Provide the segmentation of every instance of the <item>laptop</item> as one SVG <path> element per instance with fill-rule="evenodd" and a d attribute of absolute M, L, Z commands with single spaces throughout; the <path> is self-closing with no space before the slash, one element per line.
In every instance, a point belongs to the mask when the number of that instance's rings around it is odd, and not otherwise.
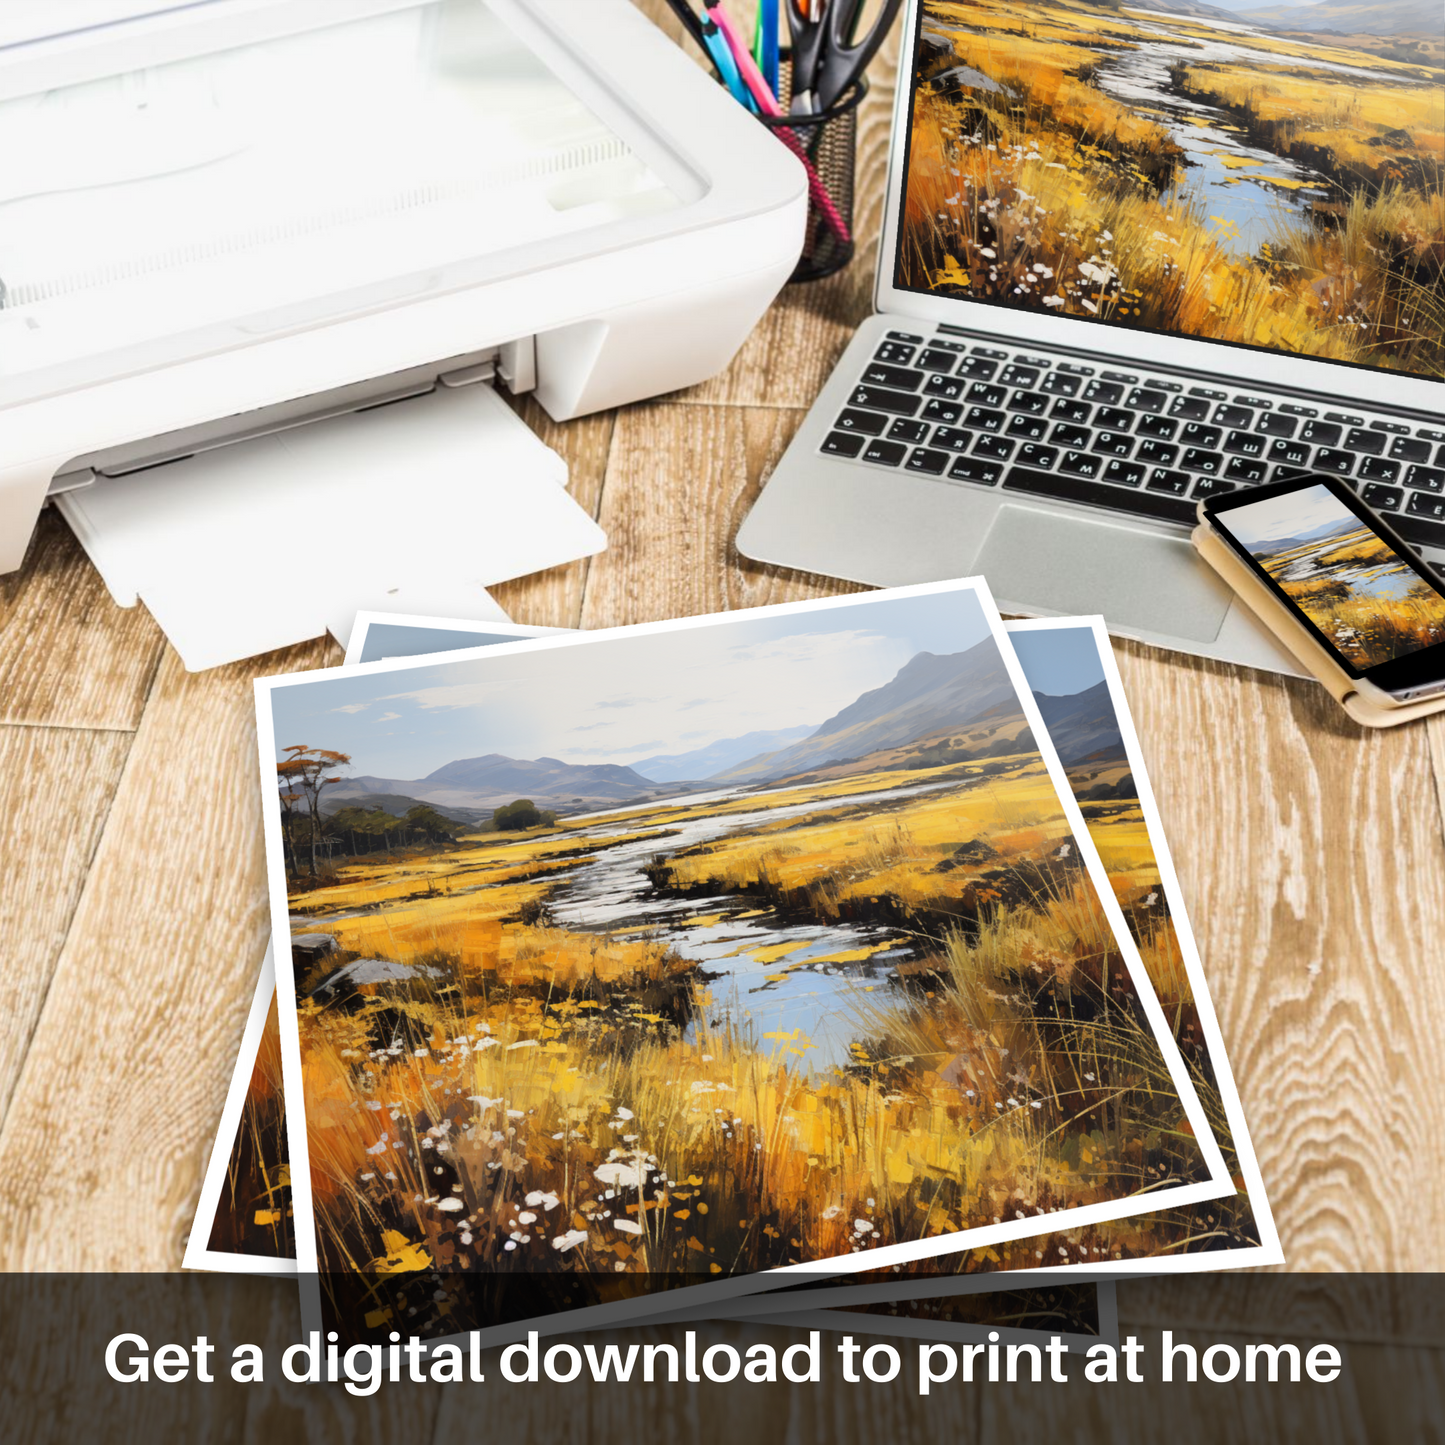
<path fill-rule="evenodd" d="M 1445 572 L 1445 269 L 1440 207 L 1442 60 L 1409 0 L 1367 4 L 1370 35 L 1312 34 L 1309 8 L 1282 10 L 1280 23 L 1172 0 L 1148 0 L 1150 9 L 1032 0 L 1024 14 L 1006 0 L 914 0 L 907 12 L 874 304 L 739 531 L 738 550 L 756 560 L 882 586 L 984 574 L 1004 611 L 1033 616 L 1102 613 L 1114 633 L 1185 652 L 1299 675 L 1299 667 L 1195 555 L 1188 539 L 1200 498 L 1308 470 L 1344 477 L 1433 565 Z"/>

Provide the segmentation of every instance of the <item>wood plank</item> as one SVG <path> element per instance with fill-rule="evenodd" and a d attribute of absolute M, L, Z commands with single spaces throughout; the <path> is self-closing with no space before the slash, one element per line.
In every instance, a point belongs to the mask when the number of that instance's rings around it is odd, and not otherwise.
<path fill-rule="evenodd" d="M 6 867 L 0 871 L 0 938 L 5 939 L 5 964 L 0 979 L 0 1121 L 8 1105 L 132 742 L 130 732 L 0 726 L 0 819 L 4 819 Z"/>
<path fill-rule="evenodd" d="M 49 507 L 42 514 L 22 569 L 0 577 L 0 722 L 131 731 L 135 728 L 164 643 L 158 628 L 143 606 L 125 610 L 114 605 L 99 575 L 58 513 Z"/>
<path fill-rule="evenodd" d="M 1360 729 L 1316 685 L 1118 643 L 1120 665 L 1290 1267 L 1297 1270 L 1438 1270 L 1445 1266 L 1445 1139 L 1437 1125 L 1445 1099 L 1438 1044 L 1445 1031 L 1445 981 L 1425 941 L 1445 937 L 1445 841 L 1433 792 L 1429 732 L 1415 725 L 1387 731 Z"/>
<path fill-rule="evenodd" d="M 599 520 L 609 535 L 609 550 L 593 560 L 586 587 L 582 626 L 596 628 L 863 590 L 838 580 L 745 563 L 732 546 L 736 531 L 802 417 L 793 410 L 654 404 L 631 407 L 618 414 Z"/>
<path fill-rule="evenodd" d="M 568 492 L 594 519 L 598 517 L 613 431 L 614 413 L 606 412 L 564 423 L 554 422 L 531 396 L 507 398 L 521 417 L 545 443 L 565 458 L 569 468 Z M 578 627 L 584 589 L 592 559 L 587 558 L 488 589 L 514 621 L 541 626 Z"/>
<path fill-rule="evenodd" d="M 118 788 L 0 1135 L 0 1268 L 145 1270 L 178 1268 L 268 929 L 251 678 L 314 666 L 337 657 L 335 646 L 314 643 L 233 666 L 190 675 L 168 648 Z"/>

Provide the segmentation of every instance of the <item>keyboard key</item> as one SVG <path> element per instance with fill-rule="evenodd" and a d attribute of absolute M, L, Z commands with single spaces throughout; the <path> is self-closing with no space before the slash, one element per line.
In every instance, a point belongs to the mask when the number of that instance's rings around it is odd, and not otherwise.
<path fill-rule="evenodd" d="M 1095 411 L 1094 424 L 1099 427 L 1118 432 L 1129 432 L 1135 418 L 1133 413 L 1122 408 L 1106 406 L 1101 406 Z"/>
<path fill-rule="evenodd" d="M 1392 459 L 1412 463 L 1426 463 L 1430 461 L 1431 447 L 1427 441 L 1402 437 L 1396 437 L 1391 444 L 1387 455 Z"/>
<path fill-rule="evenodd" d="M 1051 446 L 1043 446 L 1027 443 L 1020 448 L 1017 459 L 1021 465 L 1038 469 L 1051 469 L 1057 464 L 1059 453 L 1057 449 Z"/>
<path fill-rule="evenodd" d="M 1088 478 L 1098 477 L 1104 468 L 1104 459 L 1083 452 L 1073 451 L 1066 451 L 1062 460 L 1059 464 L 1060 471 L 1073 475 Z"/>
<path fill-rule="evenodd" d="M 1128 486 L 1138 486 L 1144 479 L 1146 468 L 1133 461 L 1123 461 L 1116 458 L 1109 461 L 1106 466 L 1103 475 L 1104 480 L 1113 484 Z"/>
<path fill-rule="evenodd" d="M 998 361 L 974 354 L 964 359 L 958 366 L 958 375 L 977 380 L 991 381 L 998 369 Z"/>
<path fill-rule="evenodd" d="M 969 389 L 965 399 L 970 402 L 990 407 L 1000 407 L 1009 395 L 1005 387 L 976 382 Z"/>
<path fill-rule="evenodd" d="M 1190 422 L 1182 428 L 1179 439 L 1183 444 L 1204 448 L 1213 448 L 1218 446 L 1223 434 L 1219 428 L 1212 426 L 1205 426 Z"/>
<path fill-rule="evenodd" d="M 1315 420 L 1309 420 L 1299 435 L 1301 441 L 1324 446 L 1336 446 L 1342 435 L 1342 428 L 1331 423 Z"/>
<path fill-rule="evenodd" d="M 879 362 L 873 362 L 866 367 L 861 378 L 863 383 L 888 387 L 909 391 L 916 390 L 924 383 L 924 373 L 918 370 L 889 365 Z"/>
<path fill-rule="evenodd" d="M 1406 486 L 1415 489 L 1439 493 L 1445 490 L 1445 470 L 1420 466 L 1411 466 L 1407 470 L 1404 480 Z"/>
<path fill-rule="evenodd" d="M 1224 476 L 1235 482 L 1255 483 L 1264 481 L 1268 471 L 1268 466 L 1264 461 L 1251 458 L 1235 456 L 1229 460 L 1224 471 Z"/>
<path fill-rule="evenodd" d="M 1007 460 L 1014 450 L 1015 443 L 1008 439 L 987 435 L 979 437 L 973 448 L 972 455 L 1001 461 Z"/>
<path fill-rule="evenodd" d="M 1072 397 L 1077 395 L 1081 385 L 1081 378 L 1056 369 L 1045 377 L 1041 387 L 1042 391 L 1054 395 Z"/>
<path fill-rule="evenodd" d="M 888 418 L 882 415 L 849 409 L 842 412 L 835 423 L 835 429 L 842 431 L 853 431 L 872 436 L 881 435 L 888 427 Z"/>
<path fill-rule="evenodd" d="M 1065 447 L 1078 449 L 1087 448 L 1093 434 L 1085 428 L 1061 423 L 1055 426 L 1050 437 L 1051 441 Z"/>
<path fill-rule="evenodd" d="M 932 439 L 932 445 L 954 452 L 966 452 L 977 434 L 971 431 L 953 427 L 941 426 L 935 429 Z"/>
<path fill-rule="evenodd" d="M 886 333 L 887 339 L 917 345 L 923 343 L 924 337 L 916 334 L 895 330 L 891 330 Z"/>
<path fill-rule="evenodd" d="M 1173 464 L 1178 454 L 1178 450 L 1176 446 L 1150 439 L 1144 441 L 1139 445 L 1135 455 L 1137 461 L 1150 465 L 1168 466 Z"/>
<path fill-rule="evenodd" d="M 1086 403 L 1061 398 L 1053 404 L 1050 415 L 1057 420 L 1081 424 L 1087 422 L 1092 412 L 1092 407 Z"/>
<path fill-rule="evenodd" d="M 1006 418 L 1002 411 L 992 410 L 979 406 L 970 406 L 964 415 L 964 424 L 975 429 L 990 432 L 998 432 L 1002 430 Z"/>
<path fill-rule="evenodd" d="M 949 374 L 953 372 L 958 363 L 958 356 L 951 351 L 930 347 L 918 355 L 916 365 L 924 370 Z"/>
<path fill-rule="evenodd" d="M 972 356 L 1003 360 L 1007 360 L 1009 355 L 1007 351 L 981 346 L 974 346 L 970 348 Z M 958 350 L 963 350 L 962 343 L 943 343 L 938 344 L 947 344 L 956 346 Z"/>
<path fill-rule="evenodd" d="M 1316 452 L 1313 465 L 1317 469 L 1344 476 L 1351 475 L 1356 458 L 1354 454 L 1340 449 L 1321 447 Z"/>
<path fill-rule="evenodd" d="M 1134 388 L 1127 398 L 1126 405 L 1132 409 L 1148 413 L 1157 413 L 1163 410 L 1169 399 L 1164 392 L 1148 388 Z"/>
<path fill-rule="evenodd" d="M 1169 416 L 1189 421 L 1201 421 L 1210 414 L 1211 408 L 1210 403 L 1199 396 L 1177 396 L 1170 405 Z"/>
<path fill-rule="evenodd" d="M 1378 432 L 1352 427 L 1347 433 L 1343 445 L 1351 450 L 1369 455 L 1381 455 L 1385 449 L 1387 437 Z"/>
<path fill-rule="evenodd" d="M 1364 486 L 1361 496 L 1366 505 L 1380 511 L 1392 511 L 1399 508 L 1403 495 L 1401 488 L 1375 484 Z"/>
<path fill-rule="evenodd" d="M 1222 454 L 1197 447 L 1192 447 L 1185 450 L 1180 460 L 1180 467 L 1210 475 L 1222 473 L 1224 460 Z"/>
<path fill-rule="evenodd" d="M 1390 524 L 1405 540 L 1415 546 L 1430 546 L 1438 548 L 1445 548 L 1445 525 L 1418 517 L 1413 517 L 1403 513 L 1391 514 Z"/>
<path fill-rule="evenodd" d="M 1094 368 L 1069 362 L 1059 362 L 1056 370 L 1086 378 L 1094 375 Z"/>
<path fill-rule="evenodd" d="M 1445 431 L 1422 427 L 1416 429 L 1416 435 L 1420 438 L 1434 442 L 1445 442 Z"/>
<path fill-rule="evenodd" d="M 1363 417 L 1331 411 L 1325 413 L 1325 420 L 1338 423 L 1346 426 L 1363 427 L 1365 423 Z"/>
<path fill-rule="evenodd" d="M 1232 428 L 1248 428 L 1254 420 L 1254 411 L 1246 407 L 1230 404 L 1221 404 L 1216 408 L 1213 419 L 1220 426 Z"/>
<path fill-rule="evenodd" d="M 961 356 L 969 350 L 965 343 L 936 336 L 931 340 L 930 345 L 935 348 L 952 352 L 957 356 Z M 1003 353 L 994 353 L 977 347 L 973 350 L 980 355 L 1003 355 Z"/>
<path fill-rule="evenodd" d="M 1000 463 L 969 457 L 960 457 L 953 462 L 948 474 L 950 478 L 987 485 L 995 485 L 1003 473 L 1004 468 Z"/>
<path fill-rule="evenodd" d="M 1190 397 L 1203 398 L 1215 401 L 1223 401 L 1228 399 L 1227 393 L 1214 389 L 1198 386 L 1192 386 L 1189 391 Z"/>
<path fill-rule="evenodd" d="M 1437 495 L 1415 492 L 1410 495 L 1406 510 L 1411 516 L 1429 518 L 1435 520 L 1445 520 L 1445 495 Z"/>
<path fill-rule="evenodd" d="M 1014 393 L 1008 404 L 1008 410 L 1033 415 L 1044 415 L 1050 403 L 1048 397 L 1042 393 L 1036 392 L 1019 391 Z"/>
<path fill-rule="evenodd" d="M 849 399 L 851 407 L 863 408 L 897 415 L 912 416 L 916 414 L 922 402 L 917 395 L 871 386 L 857 386 Z"/>
<path fill-rule="evenodd" d="M 1121 382 L 1128 385 L 1136 383 L 1138 379 L 1136 375 L 1109 370 L 1105 370 L 1100 374 L 1103 378 L 1110 381 Z"/>
<path fill-rule="evenodd" d="M 1012 418 L 1007 427 L 1007 435 L 1034 441 L 1041 440 L 1048 432 L 1048 422 L 1041 417 L 1019 415 Z"/>
<path fill-rule="evenodd" d="M 1233 455 L 1248 457 L 1262 457 L 1266 447 L 1266 438 L 1260 434 L 1241 431 L 1231 431 L 1225 440 L 1223 450 Z"/>
<path fill-rule="evenodd" d="M 1270 409 L 1273 404 L 1269 399 L 1248 395 L 1237 395 L 1232 399 L 1235 404 L 1252 408 Z"/>
<path fill-rule="evenodd" d="M 1111 432 L 1101 432 L 1095 437 L 1091 450 L 1100 453 L 1120 457 L 1128 457 L 1133 449 L 1133 440 L 1127 436 Z"/>
<path fill-rule="evenodd" d="M 1016 466 L 1007 473 L 1003 488 L 1052 498 L 1089 504 L 1165 520 L 1187 523 L 1195 521 L 1195 507 L 1186 500 L 1144 490 L 1132 491 L 1079 477 L 1039 472 Z"/>
<path fill-rule="evenodd" d="M 1186 473 L 1157 467 L 1152 473 L 1147 484 L 1149 490 L 1183 496 L 1188 490 L 1191 479 Z"/>
<path fill-rule="evenodd" d="M 1195 481 L 1190 494 L 1194 499 L 1201 499 L 1236 490 L 1235 483 L 1212 477 L 1202 477 Z M 1260 465 L 1261 471 L 1265 470 L 1261 464 L 1249 463 L 1249 465 Z"/>
<path fill-rule="evenodd" d="M 931 398 L 925 403 L 921 416 L 929 421 L 950 424 L 956 423 L 963 414 L 963 406 L 935 398 Z"/>
<path fill-rule="evenodd" d="M 869 441 L 862 455 L 863 460 L 886 466 L 896 467 L 902 463 L 907 453 L 907 448 L 904 444 L 875 438 Z"/>
<path fill-rule="evenodd" d="M 902 418 L 896 418 L 886 433 L 889 439 L 902 441 L 912 444 L 919 444 L 927 438 L 930 430 L 928 423 L 921 420 Z"/>
<path fill-rule="evenodd" d="M 1036 384 L 1040 373 L 1038 368 L 1016 364 L 1010 364 L 1004 368 L 998 379 L 1000 383 L 1006 386 L 1030 388 Z"/>
<path fill-rule="evenodd" d="M 966 382 L 960 378 L 947 376 L 941 373 L 930 373 L 923 389 L 927 395 L 953 400 L 960 398 L 966 388 Z"/>
<path fill-rule="evenodd" d="M 924 473 L 930 475 L 942 475 L 946 469 L 951 458 L 948 452 L 919 447 L 910 454 L 907 463 L 907 470 Z"/>
<path fill-rule="evenodd" d="M 1175 420 L 1161 416 L 1146 415 L 1139 418 L 1135 428 L 1136 435 L 1170 441 L 1176 434 L 1179 423 Z"/>
<path fill-rule="evenodd" d="M 1299 441 L 1282 439 L 1276 439 L 1271 443 L 1268 455 L 1270 460 L 1289 467 L 1302 468 L 1308 465 L 1310 456 L 1310 447 Z"/>
<path fill-rule="evenodd" d="M 1442 445 L 1435 455 L 1434 465 L 1438 467 L 1445 467 L 1445 445 Z"/>
<path fill-rule="evenodd" d="M 912 345 L 891 341 L 885 341 L 874 354 L 874 360 L 893 365 L 908 365 L 914 361 L 915 349 Z"/>
<path fill-rule="evenodd" d="M 863 434 L 832 431 L 824 439 L 821 449 L 825 453 L 852 458 L 857 457 L 865 445 L 866 438 Z"/>
<path fill-rule="evenodd" d="M 1086 400 L 1110 405 L 1118 402 L 1124 394 L 1124 388 L 1121 384 L 1100 379 L 1096 379 L 1089 382 L 1083 394 Z"/>
<path fill-rule="evenodd" d="M 1280 411 L 1297 417 L 1310 418 L 1318 417 L 1318 410 L 1292 403 L 1281 403 Z"/>
<path fill-rule="evenodd" d="M 1395 435 L 1409 435 L 1409 427 L 1401 423 L 1377 419 L 1369 423 L 1371 429 Z"/>
<path fill-rule="evenodd" d="M 1371 457 L 1362 460 L 1357 474 L 1361 480 L 1382 483 L 1391 483 L 1397 480 L 1400 470 L 1400 462 Z"/>

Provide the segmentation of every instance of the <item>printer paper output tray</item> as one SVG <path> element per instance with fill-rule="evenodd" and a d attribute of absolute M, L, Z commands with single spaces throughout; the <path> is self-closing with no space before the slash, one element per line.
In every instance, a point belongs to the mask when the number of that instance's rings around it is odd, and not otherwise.
<path fill-rule="evenodd" d="M 539 440 L 488 385 L 479 384 L 436 391 L 360 412 L 289 428 L 64 492 L 54 498 L 121 605 L 144 601 L 191 671 L 221 665 L 331 632 L 344 646 L 357 610 L 369 609 L 486 619 L 503 615 L 484 590 L 488 585 L 596 553 L 605 546 L 605 534 L 565 491 L 566 463 Z"/>

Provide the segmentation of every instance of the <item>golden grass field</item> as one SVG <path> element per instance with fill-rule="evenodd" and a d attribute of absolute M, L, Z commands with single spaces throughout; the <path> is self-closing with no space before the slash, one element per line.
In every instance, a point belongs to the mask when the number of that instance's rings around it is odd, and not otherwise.
<path fill-rule="evenodd" d="M 1364 670 L 1406 653 L 1445 642 L 1445 600 L 1422 580 L 1369 528 L 1361 527 L 1321 552 L 1314 543 L 1258 559 L 1265 570 L 1349 660 Z M 1374 580 L 1398 581 L 1408 584 L 1398 597 L 1381 598 L 1354 584 L 1352 574 Z M 1316 574 L 1304 579 L 1288 579 L 1283 573 L 1308 558 Z"/>
<path fill-rule="evenodd" d="M 667 854 L 667 828 L 691 811 L 663 805 L 629 811 L 613 838 L 578 839 L 566 823 L 512 840 L 483 833 L 447 851 L 345 865 L 332 883 L 292 898 L 341 948 L 297 986 L 311 1169 L 322 1267 L 386 1278 L 367 1313 L 371 1330 L 431 1297 L 406 1278 L 456 1271 L 719 1276 L 914 1241 L 990 1222 L 1008 1209 L 1049 1210 L 1104 1200 L 1196 1174 L 1199 1157 L 1154 1041 L 1140 1021 L 1115 943 L 1085 875 L 1055 858 L 1070 841 L 1066 821 L 1035 753 L 986 778 L 956 766 L 908 774 L 908 784 L 953 778 L 958 787 L 881 810 L 848 804 L 846 794 L 901 782 L 898 773 L 819 781 L 769 800 L 809 804 L 803 815 L 703 849 Z M 744 912 L 820 920 L 867 916 L 913 944 L 899 983 L 860 980 L 845 1002 L 853 1042 L 845 1065 L 815 1071 L 798 1064 L 809 1040 L 784 1030 L 757 1039 L 718 1010 L 712 980 L 661 936 L 570 932 L 550 920 L 545 894 L 584 858 L 620 837 L 658 837 L 651 887 L 683 898 L 696 886 L 742 899 Z M 1149 875 L 1148 848 L 1137 813 L 1108 820 L 1120 888 L 1127 899 Z M 412 970 L 404 980 L 365 985 L 344 998 L 316 988 L 332 967 L 353 958 L 382 958 Z M 1177 990 L 1176 953 L 1155 939 L 1153 966 Z M 844 967 L 885 946 L 874 943 L 823 960 Z M 752 959 L 786 976 L 789 948 Z"/>
<path fill-rule="evenodd" d="M 1181 41 L 1172 81 L 1180 96 L 1207 100 L 1230 113 L 1255 145 L 1301 160 L 1340 182 L 1345 198 L 1310 216 L 1281 206 L 1271 239 L 1247 256 L 1230 245 L 1232 223 L 1183 190 L 1190 171 L 1162 113 L 1124 107 L 1092 82 L 1100 54 L 1136 43 L 1142 33 L 1120 13 L 1067 3 L 936 2 L 925 9 L 952 42 L 951 62 L 975 69 L 1001 88 L 945 97 L 925 82 L 916 93 L 897 278 L 903 286 L 1336 359 L 1445 374 L 1445 123 L 1441 114 L 1445 71 L 1305 42 L 1250 38 L 1259 63 L 1216 66 L 1190 61 L 1188 36 L 1214 34 L 1182 20 L 1169 24 Z M 1269 61 L 1272 48 L 1378 69 L 1380 79 L 1341 84 L 1326 71 L 1288 71 Z M 1410 146 L 1381 143 L 1397 130 L 1408 132 Z M 1286 194 L 1294 183 L 1283 177 L 1270 183 Z M 1238 184 L 1254 183 L 1244 166 Z"/>

